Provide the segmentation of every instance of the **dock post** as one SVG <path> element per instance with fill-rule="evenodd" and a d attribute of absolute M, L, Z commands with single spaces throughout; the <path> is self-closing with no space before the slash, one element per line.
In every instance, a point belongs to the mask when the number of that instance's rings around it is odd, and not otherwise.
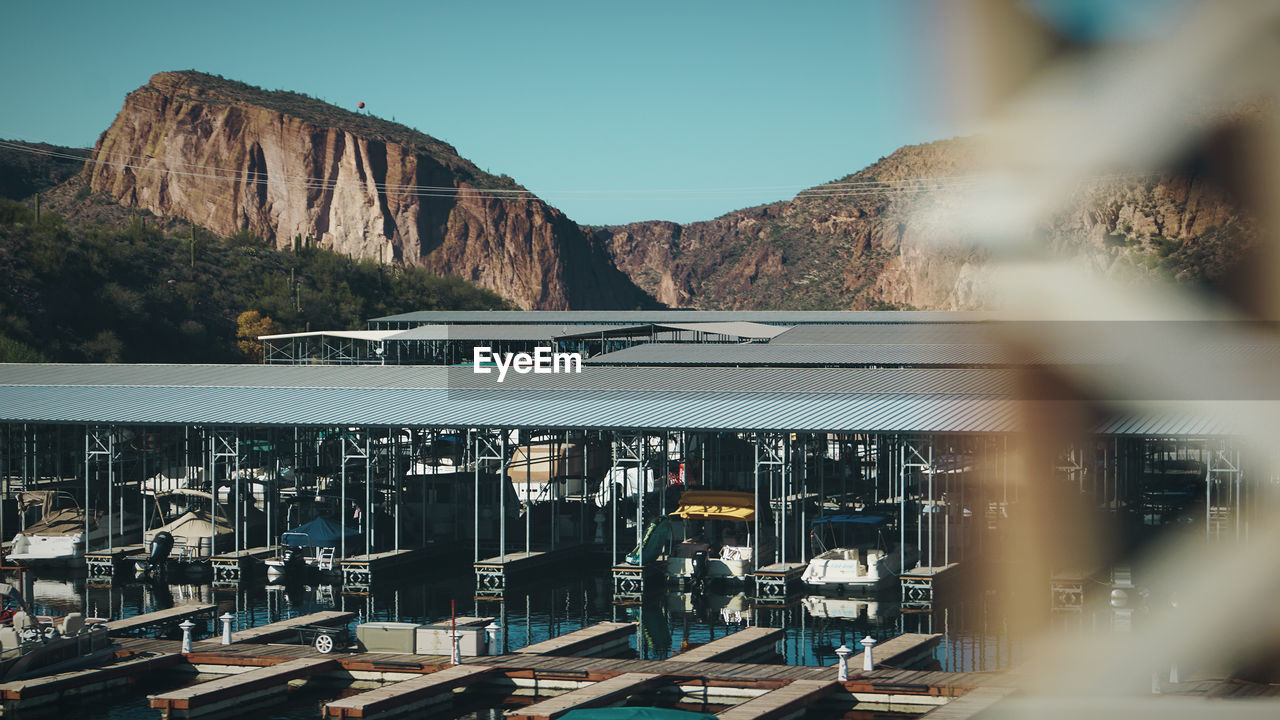
<path fill-rule="evenodd" d="M 877 642 L 875 638 L 868 636 L 862 639 L 861 643 L 864 648 L 864 657 L 863 670 L 868 672 L 874 670 L 873 647 Z"/>
<path fill-rule="evenodd" d="M 222 622 L 222 634 L 221 645 L 228 645 L 232 644 L 232 624 L 234 617 L 230 612 L 224 614 L 219 618 Z"/>
<path fill-rule="evenodd" d="M 834 651 L 839 658 L 838 673 L 838 681 L 845 682 L 849 680 L 848 669 L 848 659 L 852 652 L 850 648 L 843 644 Z"/>
<path fill-rule="evenodd" d="M 449 635 L 451 640 L 451 665 L 457 665 L 461 664 L 460 641 L 462 634 L 457 632 L 455 628 Z"/>
<path fill-rule="evenodd" d="M 192 630 L 196 625 L 188 618 L 178 625 L 182 630 L 183 634 L 181 650 L 183 655 L 192 653 Z"/>
<path fill-rule="evenodd" d="M 492 655 L 502 655 L 499 634 L 502 628 L 496 621 L 487 625 L 485 629 L 486 634 L 487 654 Z"/>

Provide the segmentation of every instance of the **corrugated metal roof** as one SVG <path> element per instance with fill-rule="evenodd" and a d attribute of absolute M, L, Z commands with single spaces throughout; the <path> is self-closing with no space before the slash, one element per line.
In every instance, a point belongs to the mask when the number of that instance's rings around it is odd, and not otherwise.
<path fill-rule="evenodd" d="M 476 341 L 551 341 L 558 336 L 588 332 L 606 332 L 627 326 L 609 325 L 518 324 L 435 324 L 420 326 L 397 332 L 387 339 L 392 341 L 433 340 Z"/>
<path fill-rule="evenodd" d="M 790 327 L 743 321 L 732 321 L 729 322 L 661 323 L 658 327 L 717 334 L 752 339 L 769 339 L 787 331 Z"/>
<path fill-rule="evenodd" d="M 1016 364 L 1007 350 L 998 346 L 949 344 L 935 345 L 849 345 L 745 344 L 698 344 L 648 343 L 590 358 L 587 363 L 597 365 L 807 366 L 832 367 L 903 366 L 992 366 Z"/>
<path fill-rule="evenodd" d="M 788 326 L 781 326 L 739 321 L 735 322 L 663 323 L 653 323 L 613 326 L 575 326 L 585 329 L 571 331 L 558 337 L 564 339 L 603 336 L 618 338 L 630 338 L 647 337 L 655 333 L 677 331 L 698 332 L 723 335 L 735 338 L 757 340 L 768 340 L 787 330 Z"/>
<path fill-rule="evenodd" d="M 583 368 L 583 372 L 546 375 L 508 373 L 500 385 L 496 373 L 476 373 L 468 366 L 226 365 L 21 364 L 0 364 L 0 385 L 177 387 L 455 389 L 510 389 L 673 392 L 700 391 L 727 393 L 901 393 L 905 394 L 1006 395 L 1012 391 L 1014 379 L 1009 371 L 974 369 L 719 368 L 607 367 Z"/>
<path fill-rule="evenodd" d="M 662 428 L 725 430 L 932 432 L 942 433 L 1005 432 L 1015 430 L 1015 400 L 981 397 L 883 395 L 864 399 L 857 395 L 689 392 L 593 391 L 510 389 L 263 388 L 72 386 L 54 387 L 0 386 L 0 398 L 8 421 L 146 424 L 290 425 L 366 425 L 389 426 L 589 428 L 603 429 Z M 957 420 L 974 412 L 981 421 Z"/>
<path fill-rule="evenodd" d="M 1000 433 L 1016 431 L 1022 402 L 1012 397 L 1012 371 L 971 369 L 586 368 L 581 374 L 511 375 L 499 385 L 494 374 L 474 374 L 470 368 L 361 366 L 0 365 L 0 421 L 144 424 L 317 425 L 732 430 L 935 433 Z M 1207 420 L 1192 403 L 1105 422 L 1101 434 L 1164 435 L 1225 434 L 1224 423 Z"/>
<path fill-rule="evenodd" d="M 972 322 L 999 318 L 998 314 L 989 312 L 903 311 L 736 311 L 714 310 L 653 310 L 649 311 L 597 310 L 578 310 L 574 311 L 418 311 L 369 319 L 369 323 L 464 324 L 633 324 L 707 322 L 752 322 L 768 324 L 851 323 Z"/>
<path fill-rule="evenodd" d="M 797 326 L 774 338 L 770 344 L 826 345 L 991 345 L 996 343 L 994 323 L 957 323 L 918 322 L 891 324 L 815 325 Z"/>
<path fill-rule="evenodd" d="M 404 331 L 388 330 L 364 330 L 348 331 L 336 330 L 334 331 L 316 331 L 278 334 L 257 336 L 258 340 L 267 340 L 309 337 L 335 337 L 375 341 L 383 340 L 397 335 Z"/>

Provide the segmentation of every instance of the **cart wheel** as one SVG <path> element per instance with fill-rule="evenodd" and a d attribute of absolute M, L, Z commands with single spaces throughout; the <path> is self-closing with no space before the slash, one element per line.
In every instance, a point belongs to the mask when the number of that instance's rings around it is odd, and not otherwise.
<path fill-rule="evenodd" d="M 331 653 L 335 649 L 335 644 L 333 636 L 326 633 L 321 633 L 316 636 L 313 642 L 313 646 L 315 650 L 323 654 Z"/>

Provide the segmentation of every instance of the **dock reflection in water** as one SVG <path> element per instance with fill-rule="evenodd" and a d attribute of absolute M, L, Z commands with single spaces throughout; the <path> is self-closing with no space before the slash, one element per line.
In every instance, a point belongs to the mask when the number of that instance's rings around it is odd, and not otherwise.
<path fill-rule="evenodd" d="M 799 593 L 780 605 L 760 606 L 741 588 L 704 593 L 659 592 L 649 595 L 642 605 L 614 605 L 608 569 L 548 576 L 534 582 L 511 586 L 502 597 L 476 597 L 469 573 L 407 579 L 395 584 L 379 585 L 367 594 L 343 593 L 340 587 L 243 585 L 229 590 L 208 585 L 87 584 L 82 576 L 48 574 L 33 581 L 33 599 L 38 613 L 52 615 L 83 612 L 90 616 L 123 618 L 192 601 L 216 604 L 217 614 L 232 613 L 236 630 L 326 610 L 356 612 L 356 623 L 370 621 L 436 622 L 448 617 L 453 601 L 459 614 L 496 617 L 504 627 L 508 652 L 603 621 L 633 621 L 639 623 L 630 650 L 643 659 L 662 659 L 752 625 L 784 629 L 779 649 L 782 662 L 795 665 L 831 665 L 837 661 L 833 650 L 842 644 L 858 649 L 861 638 L 869 635 L 881 641 L 905 632 L 942 633 L 943 639 L 934 654 L 940 669 L 951 671 L 994 670 L 1007 667 L 1017 654 L 1017 644 L 1006 629 L 1002 603 L 991 592 L 977 592 L 941 602 L 929 612 L 903 612 L 893 592 L 870 599 Z M 196 630 L 214 634 L 214 626 Z"/>

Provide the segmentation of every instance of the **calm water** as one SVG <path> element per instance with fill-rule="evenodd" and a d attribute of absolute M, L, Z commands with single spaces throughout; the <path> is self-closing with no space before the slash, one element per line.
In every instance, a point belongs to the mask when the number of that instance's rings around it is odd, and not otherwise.
<path fill-rule="evenodd" d="M 259 585 L 223 591 L 207 585 L 152 586 L 143 584 L 90 585 L 81 577 L 45 574 L 34 582 L 33 601 L 39 614 L 61 614 L 78 610 L 92 616 L 115 618 L 132 616 L 191 600 L 217 604 L 218 614 L 233 613 L 236 630 L 322 610 L 345 610 L 357 613 L 356 623 L 374 620 L 394 620 L 425 623 L 447 619 L 451 613 L 499 617 L 506 630 L 507 649 L 515 649 L 606 620 L 639 622 L 630 646 L 636 657 L 659 659 L 679 652 L 683 644 L 701 644 L 751 625 L 784 628 L 780 651 L 786 664 L 831 665 L 837 660 L 833 649 L 844 643 L 856 649 L 867 634 L 881 640 L 906 632 L 939 632 L 945 637 L 934 653 L 939 668 L 952 671 L 991 670 L 1007 667 L 1018 650 L 997 610 L 999 603 L 988 593 L 950 599 L 930 613 L 903 613 L 892 595 L 873 601 L 800 595 L 783 608 L 758 608 L 743 594 L 728 588 L 704 597 L 672 592 L 654 595 L 642 606 L 614 605 L 608 567 L 581 572 L 549 576 L 531 584 L 515 585 L 501 598 L 476 598 L 470 570 L 441 574 L 426 573 L 377 588 L 369 595 L 346 594 L 331 586 L 285 588 Z M 158 718 L 159 713 L 148 708 L 144 692 L 158 692 L 187 683 L 190 679 L 169 680 L 170 685 L 87 705 L 76 715 L 96 720 Z M 287 719 L 317 717 L 319 705 L 337 696 L 338 690 L 301 689 L 287 703 L 254 716 Z M 459 717 L 489 717 L 483 710 L 466 708 Z M 196 630 L 208 636 L 218 631 L 211 624 Z"/>

